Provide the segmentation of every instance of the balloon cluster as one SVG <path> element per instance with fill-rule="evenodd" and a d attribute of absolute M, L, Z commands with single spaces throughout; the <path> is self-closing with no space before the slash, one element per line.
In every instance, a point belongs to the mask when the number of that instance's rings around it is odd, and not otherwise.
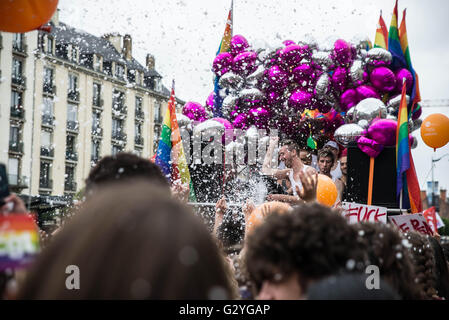
<path fill-rule="evenodd" d="M 392 69 L 392 56 L 387 50 L 380 48 L 371 48 L 368 40 L 361 38 L 350 41 L 339 39 L 320 45 L 311 37 L 297 42 L 286 40 L 281 45 L 269 48 L 252 49 L 247 40 L 242 35 L 236 35 L 231 39 L 230 52 L 219 53 L 213 61 L 212 69 L 220 87 L 220 97 L 223 101 L 221 110 L 224 118 L 230 121 L 233 128 L 246 129 L 251 127 L 281 130 L 285 136 L 304 142 L 312 137 L 316 139 L 320 136 L 335 140 L 345 146 L 352 142 L 358 142 L 360 148 L 366 152 L 376 155 L 384 146 L 393 145 L 396 136 L 392 135 L 400 103 L 400 92 L 405 78 L 407 93 L 411 93 L 413 82 L 413 76 L 406 68 Z M 204 121 L 207 116 L 207 109 L 198 104 L 187 103 L 182 112 L 194 121 Z M 410 122 L 410 132 L 419 128 L 421 109 L 417 107 Z M 213 110 L 215 95 L 211 93 L 206 102 L 206 106 Z M 416 146 L 416 139 L 411 144 Z"/>

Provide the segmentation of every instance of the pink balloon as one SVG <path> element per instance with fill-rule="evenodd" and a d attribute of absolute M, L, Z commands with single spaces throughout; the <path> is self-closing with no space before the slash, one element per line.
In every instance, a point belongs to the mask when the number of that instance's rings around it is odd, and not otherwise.
<path fill-rule="evenodd" d="M 323 101 L 318 100 L 315 104 L 314 107 L 321 113 L 327 113 L 332 109 L 332 105 Z"/>
<path fill-rule="evenodd" d="M 256 64 L 257 54 L 254 52 L 249 51 L 247 52 L 243 52 L 236 55 L 233 60 L 232 69 L 235 73 L 242 75 L 247 75 L 251 73 L 256 70 L 257 66 L 256 68 L 255 62 Z"/>
<path fill-rule="evenodd" d="M 332 56 L 334 60 L 335 61 L 341 65 L 345 66 L 349 66 L 353 59 L 352 54 L 352 49 L 350 44 L 344 40 L 340 39 L 338 39 L 334 44 L 334 48 Z"/>
<path fill-rule="evenodd" d="M 403 79 L 404 77 L 406 80 L 406 88 L 407 92 L 411 90 L 413 85 L 413 77 L 412 73 L 408 70 L 404 68 L 395 72 L 396 82 L 397 84 L 396 89 L 399 93 L 400 92 L 402 91 L 402 87 Z"/>
<path fill-rule="evenodd" d="M 182 113 L 190 119 L 194 121 L 199 121 L 201 122 L 206 120 L 207 118 L 207 114 L 205 109 L 200 103 L 194 102 L 187 102 L 184 106 L 182 112 Z"/>
<path fill-rule="evenodd" d="M 212 108 L 213 108 L 214 104 L 215 92 L 211 92 L 208 97 L 206 101 L 206 105 Z"/>
<path fill-rule="evenodd" d="M 370 78 L 371 84 L 372 82 L 373 87 L 382 92 L 388 92 L 393 91 L 396 87 L 396 77 L 395 75 L 389 68 L 385 67 L 379 67 L 374 69 L 371 73 Z"/>
<path fill-rule="evenodd" d="M 352 107 L 356 105 L 359 101 L 359 97 L 356 90 L 354 89 L 347 89 L 340 97 L 340 104 L 341 110 L 345 112 L 349 110 Z"/>
<path fill-rule="evenodd" d="M 296 44 L 294 41 L 290 40 L 286 40 L 282 42 L 285 46 L 294 45 Z"/>
<path fill-rule="evenodd" d="M 269 91 L 267 97 L 267 98 L 269 105 L 273 105 L 278 103 L 281 102 L 281 94 L 275 91 Z"/>
<path fill-rule="evenodd" d="M 376 90 L 372 87 L 367 85 L 363 85 L 356 88 L 357 93 L 359 101 L 363 100 L 367 98 L 375 98 L 380 99 L 380 97 Z"/>
<path fill-rule="evenodd" d="M 257 128 L 261 129 L 262 128 L 266 128 L 270 119 L 270 114 L 268 110 L 266 108 L 262 107 L 256 107 L 258 108 L 253 108 L 249 110 L 249 114 L 250 114 L 252 122 L 255 124 Z"/>
<path fill-rule="evenodd" d="M 382 119 L 376 121 L 372 123 L 368 129 L 368 136 L 374 140 L 378 143 L 385 146 L 392 146 L 396 144 L 396 138 L 397 122 L 394 120 L 386 119 Z"/>
<path fill-rule="evenodd" d="M 422 107 L 418 108 L 420 109 L 415 109 L 418 107 L 416 105 L 414 111 L 412 111 L 412 120 L 416 120 L 417 119 L 421 116 L 422 112 Z"/>
<path fill-rule="evenodd" d="M 233 61 L 233 56 L 228 52 L 224 52 L 219 54 L 218 54 L 215 58 L 213 62 L 212 68 L 214 72 L 217 76 L 221 76 L 229 71 L 230 71 Z"/>
<path fill-rule="evenodd" d="M 380 153 L 383 149 L 384 145 L 380 144 L 373 140 L 363 136 L 361 136 L 358 140 L 357 142 L 359 149 L 365 153 L 370 157 L 376 158 Z"/>
<path fill-rule="evenodd" d="M 302 59 L 302 54 L 301 47 L 295 44 L 291 44 L 293 45 L 289 45 L 280 51 L 280 61 L 284 67 L 291 68 L 293 68 L 299 64 Z"/>
<path fill-rule="evenodd" d="M 249 46 L 248 42 L 246 39 L 246 38 L 241 35 L 235 35 L 231 38 L 230 45 L 230 50 L 231 54 L 235 56 L 236 55 L 242 52 L 248 48 Z"/>
<path fill-rule="evenodd" d="M 250 117 L 249 115 L 244 113 L 241 113 L 237 115 L 233 122 L 234 129 L 235 128 L 244 130 L 249 128 L 250 124 Z"/>
<path fill-rule="evenodd" d="M 310 93 L 300 90 L 302 89 L 298 89 L 294 91 L 293 91 L 289 98 L 288 103 L 289 107 L 293 108 L 298 111 L 301 112 L 305 109 L 311 106 L 313 95 Z"/>
<path fill-rule="evenodd" d="M 314 69 L 311 65 L 307 64 L 302 64 L 293 69 L 292 74 L 293 72 L 294 81 L 298 83 L 302 83 L 304 81 L 309 81 L 313 78 L 314 74 Z"/>
<path fill-rule="evenodd" d="M 226 119 L 218 117 L 214 118 L 211 119 L 215 121 L 216 121 L 222 124 L 223 124 L 224 128 L 225 128 L 225 132 L 222 138 L 222 142 L 225 144 L 229 143 L 233 141 L 233 127 L 231 123 Z"/>
<path fill-rule="evenodd" d="M 282 90 L 287 87 L 288 83 L 288 76 L 286 72 L 282 70 L 279 66 L 275 65 L 269 69 L 268 74 L 268 78 L 270 83 L 274 88 Z"/>
<path fill-rule="evenodd" d="M 347 69 L 343 67 L 337 67 L 334 72 L 331 79 L 333 87 L 337 92 L 342 92 L 345 90 L 347 83 Z"/>

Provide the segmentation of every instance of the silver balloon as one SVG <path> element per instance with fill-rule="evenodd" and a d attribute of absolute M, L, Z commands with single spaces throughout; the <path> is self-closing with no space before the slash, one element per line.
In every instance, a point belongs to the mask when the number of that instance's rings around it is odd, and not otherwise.
<path fill-rule="evenodd" d="M 412 119 L 410 118 L 408 122 L 408 129 L 410 133 L 414 131 L 414 124 Z"/>
<path fill-rule="evenodd" d="M 327 73 L 325 73 L 321 75 L 318 80 L 315 89 L 316 95 L 317 97 L 322 99 L 326 98 L 329 88 L 329 77 Z"/>
<path fill-rule="evenodd" d="M 358 50 L 366 49 L 368 46 L 370 42 L 369 38 L 365 35 L 359 34 L 355 34 L 357 35 L 354 35 L 350 42 L 354 47 Z"/>
<path fill-rule="evenodd" d="M 263 65 L 259 65 L 257 69 L 254 72 L 247 76 L 246 81 L 249 82 L 256 84 L 257 80 L 258 80 L 263 77 L 265 70 L 266 70 L 264 66 Z"/>
<path fill-rule="evenodd" d="M 359 81 L 363 81 L 364 68 L 361 60 L 355 60 L 352 65 L 349 71 L 349 75 L 351 80 L 354 85 L 357 85 Z"/>
<path fill-rule="evenodd" d="M 387 114 L 386 108 L 384 104 L 380 99 L 372 98 L 368 98 L 361 101 L 356 105 L 354 115 L 354 120 L 357 122 L 364 119 L 370 122 L 372 120 L 377 117 L 381 118 L 385 118 Z"/>
<path fill-rule="evenodd" d="M 352 123 L 350 124 L 345 124 L 341 126 L 335 131 L 334 136 L 335 140 L 339 143 L 346 147 L 352 142 L 356 142 L 363 133 L 364 129 L 357 124 Z"/>
<path fill-rule="evenodd" d="M 399 109 L 400 104 L 401 100 L 401 95 L 399 95 L 391 99 L 387 102 L 387 107 L 389 108 L 393 108 L 395 111 Z M 408 106 L 410 100 L 410 96 L 408 95 L 406 95 L 406 102 Z"/>
<path fill-rule="evenodd" d="M 386 119 L 393 120 L 397 121 L 397 117 L 394 115 L 390 113 L 388 115 L 387 113 Z"/>
<path fill-rule="evenodd" d="M 420 128 L 422 124 L 422 119 L 418 118 L 420 119 L 413 120 L 413 129 L 416 130 Z"/>
<path fill-rule="evenodd" d="M 311 50 L 317 50 L 318 48 L 318 44 L 315 38 L 310 34 L 305 34 L 303 38 L 297 42 L 299 46 L 300 45 L 308 45 Z"/>
<path fill-rule="evenodd" d="M 417 147 L 418 143 L 418 139 L 415 137 L 413 137 L 413 142 L 412 140 L 411 148 L 414 149 Z"/>
<path fill-rule="evenodd" d="M 368 64 L 369 63 L 371 63 L 375 61 L 381 61 L 385 62 L 389 64 L 392 62 L 392 56 L 390 52 L 382 48 L 371 48 L 367 53 Z"/>
<path fill-rule="evenodd" d="M 354 118 L 353 120 L 354 115 L 355 107 L 351 107 L 346 113 L 346 114 L 345 118 L 346 122 L 353 122 Z"/>
<path fill-rule="evenodd" d="M 359 121 L 358 122 L 357 124 L 364 129 L 367 129 L 369 127 L 370 123 L 369 124 L 368 120 L 363 119 Z"/>
<path fill-rule="evenodd" d="M 239 94 L 239 98 L 248 99 L 263 99 L 264 97 L 264 95 L 259 89 L 255 88 L 251 88 L 249 89 L 245 89 L 241 90 Z"/>
<path fill-rule="evenodd" d="M 230 94 L 225 97 L 222 104 L 223 107 L 227 107 L 232 108 L 236 105 L 239 98 L 238 96 Z"/>
<path fill-rule="evenodd" d="M 220 77 L 219 83 L 220 87 L 225 88 L 239 88 L 243 83 L 243 78 L 235 73 L 229 72 Z"/>
<path fill-rule="evenodd" d="M 176 113 L 176 117 L 177 119 L 178 125 L 180 128 L 185 127 L 189 128 L 191 124 L 192 120 L 183 114 L 181 113 Z"/>
<path fill-rule="evenodd" d="M 319 51 L 312 54 L 312 60 L 316 63 L 322 66 L 328 67 L 333 64 L 332 60 L 327 52 L 326 52 Z"/>

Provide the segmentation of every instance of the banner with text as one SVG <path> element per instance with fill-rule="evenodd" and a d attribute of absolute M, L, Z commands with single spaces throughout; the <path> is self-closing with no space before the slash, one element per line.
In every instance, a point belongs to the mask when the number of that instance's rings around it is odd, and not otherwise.
<path fill-rule="evenodd" d="M 387 207 L 381 207 L 362 204 L 345 202 L 342 202 L 343 216 L 348 219 L 349 223 L 368 222 L 380 222 L 387 223 Z"/>
<path fill-rule="evenodd" d="M 409 214 L 393 216 L 388 217 L 390 221 L 398 227 L 402 232 L 415 231 L 419 232 L 424 234 L 433 236 L 433 232 L 431 227 L 422 213 L 415 214 Z"/>

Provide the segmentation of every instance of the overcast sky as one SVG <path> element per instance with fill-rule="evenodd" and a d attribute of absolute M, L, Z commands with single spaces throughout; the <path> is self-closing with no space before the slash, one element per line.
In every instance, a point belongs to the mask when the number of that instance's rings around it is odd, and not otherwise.
<path fill-rule="evenodd" d="M 144 65 L 146 52 L 156 57 L 156 70 L 164 77 L 163 83 L 170 88 L 172 78 L 176 79 L 176 95 L 186 101 L 197 101 L 203 104 L 209 93 L 213 90 L 211 66 L 223 34 L 231 0 L 172 0 L 168 1 L 146 0 L 125 1 L 121 0 L 60 0 L 60 20 L 75 27 L 96 35 L 112 32 L 131 35 L 133 39 L 133 55 Z M 313 1 L 287 0 L 234 0 L 234 34 L 243 34 L 250 43 L 261 43 L 275 44 L 287 39 L 298 41 L 306 34 L 311 34 L 320 42 L 334 35 L 350 41 L 356 35 L 368 36 L 373 42 L 380 9 L 388 28 L 395 0 L 318 0 Z M 449 9 L 449 0 L 399 0 L 400 20 L 403 8 L 407 8 L 407 22 L 408 40 L 413 64 L 420 77 L 421 96 L 424 100 L 435 99 L 449 99 L 449 20 L 447 16 Z M 423 143 L 417 130 L 414 135 L 419 137 L 419 146 L 413 153 L 420 183 L 424 189 L 433 151 Z M 449 156 L 436 164 L 435 177 L 445 189 L 449 187 Z M 437 112 L 449 115 L 449 107 L 425 109 L 423 116 Z M 435 158 L 449 152 L 449 144 L 435 152 Z"/>

